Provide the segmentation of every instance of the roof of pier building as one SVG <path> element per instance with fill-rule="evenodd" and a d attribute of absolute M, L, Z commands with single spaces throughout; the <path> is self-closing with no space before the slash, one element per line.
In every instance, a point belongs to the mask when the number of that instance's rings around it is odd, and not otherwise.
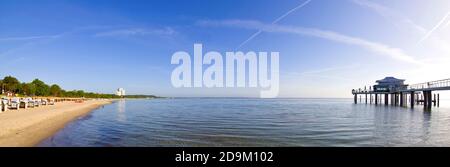
<path fill-rule="evenodd" d="M 376 81 L 378 85 L 404 85 L 404 81 L 406 80 L 402 79 L 398 79 L 394 77 L 385 77 L 384 79 L 378 80 Z"/>

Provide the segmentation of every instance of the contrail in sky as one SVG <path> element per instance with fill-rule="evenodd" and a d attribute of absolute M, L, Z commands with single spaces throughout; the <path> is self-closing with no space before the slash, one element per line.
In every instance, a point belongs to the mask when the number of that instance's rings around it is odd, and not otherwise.
<path fill-rule="evenodd" d="M 292 13 L 301 8 L 305 6 L 313 0 L 308 0 L 304 2 L 298 6 L 290 10 L 281 16 L 276 19 L 272 22 L 273 25 L 277 23 Z M 239 45 L 237 49 L 239 49 L 247 43 L 257 36 L 261 33 L 262 33 L 262 30 L 259 30 L 253 34 L 247 39 Z"/>
<path fill-rule="evenodd" d="M 299 35 L 315 37 L 329 40 L 341 43 L 358 46 L 379 54 L 388 56 L 395 59 L 402 61 L 419 65 L 423 65 L 423 62 L 418 61 L 413 57 L 405 53 L 402 49 L 393 47 L 382 43 L 375 42 L 365 39 L 359 37 L 351 36 L 331 31 L 318 29 L 314 28 L 310 28 L 290 26 L 286 26 L 270 24 L 265 24 L 261 22 L 253 20 L 220 20 L 218 21 L 204 20 L 197 23 L 198 25 L 205 26 L 222 26 L 238 28 L 259 30 L 263 32 L 273 32 L 295 34 Z"/>
<path fill-rule="evenodd" d="M 445 26 L 443 27 L 448 27 L 450 24 L 450 18 L 449 20 Z"/>
<path fill-rule="evenodd" d="M 418 44 L 422 43 L 425 40 L 437 29 L 445 22 L 450 15 L 450 12 L 448 12 L 438 23 L 435 27 L 434 27 L 420 40 L 419 40 Z M 448 22 L 446 26 L 449 24 Z"/>

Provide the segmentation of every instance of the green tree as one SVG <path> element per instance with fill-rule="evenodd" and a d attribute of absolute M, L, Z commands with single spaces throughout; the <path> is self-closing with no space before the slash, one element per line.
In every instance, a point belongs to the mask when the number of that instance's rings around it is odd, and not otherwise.
<path fill-rule="evenodd" d="M 54 84 L 50 86 L 50 95 L 51 95 L 55 97 L 61 96 L 62 90 L 60 86 L 56 84 Z"/>
<path fill-rule="evenodd" d="M 24 83 L 22 86 L 22 94 L 30 96 L 34 96 L 36 93 L 36 88 L 34 84 L 30 83 Z"/>
<path fill-rule="evenodd" d="M 25 83 L 22 83 L 18 84 L 18 85 L 16 89 L 17 93 L 20 94 L 24 94 L 23 91 L 23 87 Z"/>
<path fill-rule="evenodd" d="M 66 94 L 66 92 L 63 88 L 60 93 L 60 97 L 67 97 Z"/>
<path fill-rule="evenodd" d="M 103 94 L 91 92 L 85 92 L 82 90 L 78 90 L 66 91 L 62 89 L 59 85 L 55 84 L 50 86 L 46 84 L 42 81 L 38 79 L 33 80 L 31 83 L 20 83 L 16 78 L 11 76 L 7 76 L 2 80 L 0 80 L 0 94 L 3 90 L 28 96 L 48 96 L 53 95 L 51 96 L 68 97 L 74 97 L 97 98 L 121 98 L 114 94 Z M 136 98 L 149 97 L 144 95 L 132 95 L 127 97 Z"/>
<path fill-rule="evenodd" d="M 67 97 L 75 97 L 76 95 L 75 96 L 75 91 L 68 91 L 64 93 L 64 96 Z"/>
<path fill-rule="evenodd" d="M 78 97 L 84 97 L 85 96 L 85 92 L 81 90 L 79 90 L 75 92 L 77 98 Z"/>
<path fill-rule="evenodd" d="M 31 82 L 36 88 L 36 92 L 35 95 L 40 96 L 46 96 L 50 95 L 50 87 L 42 81 L 38 79 L 36 79 Z"/>
<path fill-rule="evenodd" d="M 10 76 L 6 76 L 2 81 L 2 85 L 3 85 L 5 91 L 10 91 L 16 93 L 18 92 L 18 90 L 20 83 L 15 77 Z"/>

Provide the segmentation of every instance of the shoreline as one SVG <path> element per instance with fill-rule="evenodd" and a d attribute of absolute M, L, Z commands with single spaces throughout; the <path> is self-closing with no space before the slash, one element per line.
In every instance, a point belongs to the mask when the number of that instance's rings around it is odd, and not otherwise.
<path fill-rule="evenodd" d="M 30 147 L 35 146 L 42 141 L 55 134 L 56 132 L 65 127 L 66 124 L 82 116 L 83 116 L 100 107 L 112 103 L 114 100 L 88 100 L 82 103 L 77 103 L 70 101 L 55 103 L 55 105 L 48 105 L 37 108 L 33 108 L 14 110 L 9 110 L 0 114 L 0 147 Z"/>

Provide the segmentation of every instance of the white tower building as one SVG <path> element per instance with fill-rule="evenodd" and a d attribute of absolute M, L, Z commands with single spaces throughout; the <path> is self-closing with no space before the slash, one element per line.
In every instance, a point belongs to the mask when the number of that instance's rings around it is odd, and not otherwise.
<path fill-rule="evenodd" d="M 119 96 L 125 96 L 125 90 L 122 88 L 118 88 L 116 92 L 116 95 Z"/>

